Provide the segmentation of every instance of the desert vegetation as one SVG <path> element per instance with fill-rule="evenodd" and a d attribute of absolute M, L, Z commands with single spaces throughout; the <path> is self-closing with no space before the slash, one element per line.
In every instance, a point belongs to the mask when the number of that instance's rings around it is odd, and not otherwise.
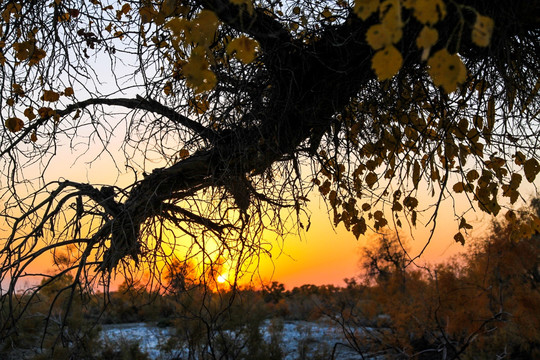
<path fill-rule="evenodd" d="M 384 234 L 362 251 L 360 275 L 346 279 L 343 287 L 306 285 L 288 290 L 278 281 L 259 287 L 210 287 L 188 272 L 189 265 L 176 262 L 164 275 L 161 290 L 149 291 L 144 286 L 126 282 L 116 291 L 106 294 L 76 293 L 68 321 L 63 326 L 56 313 L 71 292 L 58 291 L 72 283 L 71 275 L 66 273 L 59 277 L 44 278 L 35 296 L 20 292 L 28 307 L 19 321 L 18 331 L 2 342 L 2 353 L 8 358 L 46 359 L 52 357 L 60 359 L 149 359 L 135 341 L 108 342 L 99 336 L 101 326 L 134 322 L 143 322 L 169 329 L 168 337 L 161 343 L 160 353 L 163 358 L 216 359 L 285 359 L 288 354 L 284 351 L 283 324 L 298 322 L 330 324 L 340 331 L 343 341 L 329 346 L 304 334 L 304 342 L 299 342 L 294 356 L 304 359 L 339 359 L 340 348 L 347 348 L 347 354 L 357 353 L 361 359 L 532 359 L 540 357 L 540 258 L 540 233 L 523 226 L 530 216 L 540 210 L 540 202 L 536 199 L 527 211 L 515 211 L 514 216 L 494 221 L 488 234 L 473 241 L 461 256 L 438 265 L 419 267 L 411 263 L 401 239 L 393 234 Z"/>

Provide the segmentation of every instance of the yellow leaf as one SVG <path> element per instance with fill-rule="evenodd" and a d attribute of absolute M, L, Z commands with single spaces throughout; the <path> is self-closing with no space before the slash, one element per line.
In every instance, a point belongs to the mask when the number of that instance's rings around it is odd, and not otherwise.
<path fill-rule="evenodd" d="M 487 47 L 490 42 L 494 27 L 494 21 L 489 17 L 478 14 L 476 20 L 475 24 L 474 24 L 471 36 L 472 41 L 477 45 L 483 47 Z"/>
<path fill-rule="evenodd" d="M 431 47 L 435 45 L 438 40 L 438 34 L 437 30 L 432 28 L 428 26 L 424 26 L 416 40 L 417 47 L 421 49 L 425 49 L 422 55 L 422 60 L 424 61 L 428 58 Z"/>
<path fill-rule="evenodd" d="M 219 19 L 213 11 L 207 10 L 202 10 L 198 15 L 196 19 L 196 23 L 197 23 L 199 28 L 203 33 L 208 34 L 214 34 L 217 29 L 219 23 Z"/>
<path fill-rule="evenodd" d="M 360 18 L 365 21 L 368 18 L 375 12 L 378 10 L 379 6 L 380 0 L 356 0 L 355 2 L 354 9 L 354 13 Z"/>
<path fill-rule="evenodd" d="M 55 102 L 59 100 L 60 96 L 60 94 L 55 92 L 56 91 L 48 90 L 44 90 L 44 93 L 42 97 L 42 100 L 50 102 Z"/>
<path fill-rule="evenodd" d="M 23 120 L 20 119 L 15 117 L 11 117 L 13 118 L 9 118 L 5 121 L 5 125 L 7 129 L 11 132 L 17 132 L 21 130 L 24 126 L 24 124 Z"/>
<path fill-rule="evenodd" d="M 163 15 L 167 17 L 172 15 L 174 12 L 176 8 L 176 6 L 177 0 L 164 0 L 162 4 L 161 5 L 160 11 Z"/>
<path fill-rule="evenodd" d="M 366 41 L 374 50 L 378 50 L 390 45 L 392 45 L 392 35 L 389 29 L 381 24 L 377 24 L 370 27 L 366 33 Z"/>
<path fill-rule="evenodd" d="M 188 62 L 183 67 L 183 73 L 186 79 L 187 85 L 195 90 L 195 94 L 213 89 L 217 82 L 217 79 L 215 75 L 209 68 L 208 61 L 203 56 L 203 51 L 196 48 L 192 51 L 192 54 Z"/>
<path fill-rule="evenodd" d="M 402 37 L 402 33 L 403 23 L 401 17 L 401 6 L 399 0 L 385 0 L 380 6 L 380 11 L 381 23 L 391 31 L 392 35 L 392 42 L 395 43 L 399 41 Z"/>
<path fill-rule="evenodd" d="M 139 15 L 140 13 L 142 23 L 150 23 L 154 18 L 157 14 L 157 11 L 151 6 L 144 6 L 139 9 Z"/>
<path fill-rule="evenodd" d="M 455 91 L 459 85 L 465 82 L 467 74 L 465 66 L 457 54 L 451 54 L 445 49 L 441 49 L 428 59 L 428 64 L 429 68 L 428 71 L 435 85 L 440 86 L 448 93 Z"/>
<path fill-rule="evenodd" d="M 389 46 L 381 50 L 377 51 L 372 60 L 372 68 L 380 81 L 386 80 L 391 78 L 398 72 L 402 65 L 403 59 L 400 52 L 393 46 Z"/>
<path fill-rule="evenodd" d="M 179 36 L 186 29 L 187 25 L 187 20 L 178 17 L 174 17 L 165 24 L 165 28 L 166 28 L 170 29 L 175 36 Z"/>
<path fill-rule="evenodd" d="M 241 61 L 245 64 L 251 63 L 256 57 L 256 50 L 258 47 L 258 42 L 252 39 L 245 36 L 241 36 L 241 37 L 233 39 L 227 46 L 227 53 L 230 55 L 234 55 Z"/>
<path fill-rule="evenodd" d="M 414 11 L 414 15 L 418 21 L 424 24 L 432 24 L 432 25 L 437 23 L 446 16 L 446 8 L 444 2 L 441 0 L 416 0 L 413 5 Z"/>
<path fill-rule="evenodd" d="M 332 14 L 329 10 L 328 8 L 324 8 L 326 9 L 321 13 L 322 17 L 326 19 L 330 19 L 332 18 Z"/>

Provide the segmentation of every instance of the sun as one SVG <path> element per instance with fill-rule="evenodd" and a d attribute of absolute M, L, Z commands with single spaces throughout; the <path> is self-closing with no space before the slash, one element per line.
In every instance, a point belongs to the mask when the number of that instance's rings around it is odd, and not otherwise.
<path fill-rule="evenodd" d="M 226 274 L 223 274 L 219 275 L 216 279 L 217 282 L 221 284 L 225 283 L 226 281 L 227 283 L 227 278 Z"/>

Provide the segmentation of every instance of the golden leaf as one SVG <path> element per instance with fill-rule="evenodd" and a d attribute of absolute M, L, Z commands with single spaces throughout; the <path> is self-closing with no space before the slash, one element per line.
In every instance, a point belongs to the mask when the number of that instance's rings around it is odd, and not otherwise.
<path fill-rule="evenodd" d="M 245 64 L 251 63 L 256 57 L 256 51 L 258 47 L 258 42 L 252 39 L 245 36 L 241 36 L 232 40 L 227 46 L 227 53 L 230 55 L 234 55 L 241 61 Z"/>
<path fill-rule="evenodd" d="M 424 24 L 435 24 L 437 23 L 446 16 L 446 8 L 444 2 L 441 0 L 416 0 L 413 6 L 414 10 L 414 15 L 418 21 Z"/>
<path fill-rule="evenodd" d="M 476 20 L 475 24 L 474 24 L 471 36 L 472 41 L 477 45 L 483 47 L 487 47 L 490 43 L 494 27 L 494 21 L 489 17 L 478 14 Z"/>
<path fill-rule="evenodd" d="M 389 29 L 392 35 L 392 42 L 395 43 L 399 41 L 402 37 L 402 33 L 403 23 L 401 17 L 401 6 L 398 0 L 385 0 L 380 6 L 380 12 L 381 22 L 385 27 Z"/>
<path fill-rule="evenodd" d="M 164 0 L 161 5 L 160 10 L 161 13 L 166 17 L 170 16 L 173 14 L 176 9 L 176 0 Z"/>
<path fill-rule="evenodd" d="M 417 47 L 424 50 L 422 54 L 422 59 L 424 62 L 428 58 L 431 47 L 435 45 L 438 40 L 438 34 L 437 30 L 432 28 L 428 26 L 424 26 L 416 40 Z"/>
<path fill-rule="evenodd" d="M 441 49 L 428 59 L 428 64 L 429 68 L 428 71 L 435 85 L 440 86 L 448 93 L 455 91 L 459 85 L 465 82 L 467 74 L 465 66 L 457 54 L 451 54 L 445 49 Z"/>
<path fill-rule="evenodd" d="M 376 52 L 372 59 L 372 68 L 380 81 L 386 80 L 391 78 L 398 72 L 402 65 L 403 59 L 400 52 L 393 46 L 388 46 L 383 49 Z"/>
<path fill-rule="evenodd" d="M 360 18 L 365 21 L 368 18 L 375 12 L 378 10 L 379 6 L 380 0 L 356 0 L 355 3 L 353 12 Z"/>
<path fill-rule="evenodd" d="M 24 126 L 24 121 L 16 117 L 11 117 L 13 118 L 9 118 L 5 121 L 5 125 L 7 129 L 11 132 L 17 132 L 21 130 Z"/>
<path fill-rule="evenodd" d="M 366 41 L 374 50 L 378 50 L 390 45 L 392 45 L 392 35 L 389 29 L 382 24 L 377 24 L 370 27 L 366 33 Z"/>

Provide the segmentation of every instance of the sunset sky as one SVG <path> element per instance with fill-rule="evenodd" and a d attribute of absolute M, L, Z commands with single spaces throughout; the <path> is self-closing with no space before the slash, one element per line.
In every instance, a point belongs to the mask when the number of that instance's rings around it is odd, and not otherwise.
<path fill-rule="evenodd" d="M 266 239 L 273 244 L 272 258 L 263 257 L 257 270 L 252 268 L 250 277 L 256 286 L 262 282 L 278 281 L 285 284 L 288 289 L 305 284 L 330 284 L 341 286 L 345 284 L 343 279 L 358 276 L 360 272 L 359 257 L 362 247 L 368 245 L 374 234 L 361 237 L 357 241 L 352 233 L 347 231 L 342 224 L 334 228 L 326 206 L 322 198 L 315 194 L 311 198 L 308 204 L 308 209 L 311 214 L 311 224 L 309 231 L 296 235 L 289 235 L 282 242 L 270 233 Z M 88 151 L 81 155 L 76 146 L 74 150 L 65 145 L 59 147 L 58 152 L 62 154 L 53 160 L 46 174 L 48 180 L 62 178 L 98 184 L 128 183 L 132 180 L 130 175 L 122 169 L 116 167 L 110 156 L 103 154 L 95 161 L 96 152 Z M 449 199 L 442 204 L 437 221 L 437 227 L 431 242 L 417 264 L 436 263 L 467 249 L 454 241 L 453 236 L 458 230 L 458 223 L 454 215 L 454 205 L 458 211 L 466 209 L 466 199 L 456 197 L 456 201 L 464 202 L 455 204 Z M 419 215 L 418 226 L 413 230 L 414 240 L 408 229 L 404 228 L 401 235 L 408 245 L 411 257 L 418 255 L 427 241 L 432 224 L 425 226 L 431 212 L 427 212 L 425 216 Z M 490 217 L 480 212 L 469 212 L 466 216 L 468 222 L 475 226 L 469 232 L 468 240 L 482 235 L 489 226 Z M 52 272 L 50 259 L 42 258 L 38 265 L 40 272 Z M 112 143 L 108 150 L 113 154 L 121 154 L 120 143 Z M 527 201 L 535 195 L 534 187 L 530 186 L 523 195 Z M 435 199 L 425 197 L 424 205 L 432 204 Z"/>

